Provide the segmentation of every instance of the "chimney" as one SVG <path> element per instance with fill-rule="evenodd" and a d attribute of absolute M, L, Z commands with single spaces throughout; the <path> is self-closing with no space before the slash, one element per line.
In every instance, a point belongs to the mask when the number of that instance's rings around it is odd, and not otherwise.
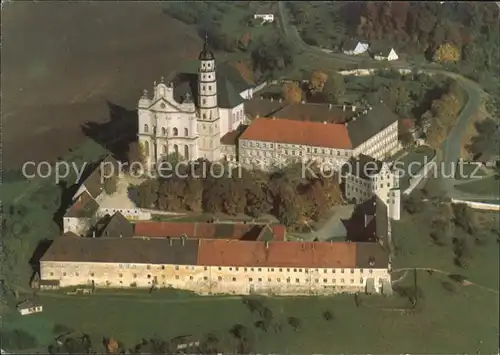
<path fill-rule="evenodd" d="M 342 109 L 345 113 L 346 107 L 345 103 L 343 106 L 342 104 Z"/>
<path fill-rule="evenodd" d="M 265 244 L 266 249 L 268 249 L 269 245 L 269 243 L 266 239 Z"/>

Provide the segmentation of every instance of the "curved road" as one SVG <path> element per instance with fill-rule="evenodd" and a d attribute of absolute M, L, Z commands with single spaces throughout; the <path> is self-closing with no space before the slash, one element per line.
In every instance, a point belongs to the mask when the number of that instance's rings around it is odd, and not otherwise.
<path fill-rule="evenodd" d="M 439 65 L 435 65 L 435 69 L 426 67 L 418 70 L 430 74 L 439 74 L 447 76 L 460 83 L 468 95 L 468 99 L 457 119 L 456 123 L 445 140 L 442 146 L 438 161 L 441 172 L 440 176 L 449 176 L 452 166 L 460 159 L 461 145 L 461 138 L 467 126 L 469 118 L 473 116 L 477 110 L 481 101 L 481 97 L 486 94 L 477 83 L 464 77 L 459 74 L 441 69 Z M 290 21 L 288 15 L 288 11 L 284 2 L 280 1 L 278 4 L 280 25 L 285 35 L 298 46 L 303 53 L 311 57 L 312 60 L 320 58 L 323 59 L 329 59 L 337 63 L 346 64 L 350 64 L 371 63 L 380 65 L 380 62 L 368 58 L 349 56 L 342 53 L 336 53 L 325 50 L 315 46 L 310 46 L 303 41 L 297 29 Z M 491 200 L 492 196 L 486 196 L 467 194 L 459 191 L 454 188 L 455 179 L 451 178 L 441 177 L 440 182 L 441 186 L 448 196 L 459 199 L 467 199 L 472 200 L 487 199 Z M 391 68 L 398 69 L 417 69 L 417 66 L 401 61 L 389 62 Z"/>

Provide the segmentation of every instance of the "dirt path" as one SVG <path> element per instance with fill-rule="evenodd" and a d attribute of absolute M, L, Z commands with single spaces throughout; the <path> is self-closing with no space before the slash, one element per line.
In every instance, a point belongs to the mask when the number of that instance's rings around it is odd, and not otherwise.
<path fill-rule="evenodd" d="M 399 269 L 394 269 L 393 272 L 394 273 L 402 271 L 405 271 L 405 273 L 402 277 L 395 281 L 395 282 L 399 282 L 400 281 L 407 275 L 408 271 L 414 270 L 423 271 L 430 271 L 442 274 L 448 276 L 454 274 L 443 270 L 431 268 L 401 268 Z M 469 280 L 465 279 L 463 282 L 464 285 L 471 285 L 476 286 L 491 293 L 500 294 L 500 292 L 497 290 L 481 285 Z"/>

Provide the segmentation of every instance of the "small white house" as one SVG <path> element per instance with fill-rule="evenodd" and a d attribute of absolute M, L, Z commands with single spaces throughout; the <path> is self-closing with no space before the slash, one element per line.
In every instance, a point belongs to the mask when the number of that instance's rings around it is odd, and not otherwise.
<path fill-rule="evenodd" d="M 381 61 L 384 60 L 391 61 L 398 60 L 399 58 L 397 54 L 394 49 L 395 48 L 391 48 L 374 54 L 374 59 L 377 60 Z"/>
<path fill-rule="evenodd" d="M 274 14 L 254 14 L 254 19 L 260 19 L 262 22 L 262 24 L 266 23 L 270 23 L 274 22 Z"/>
<path fill-rule="evenodd" d="M 39 313 L 43 311 L 42 305 L 27 300 L 17 305 L 17 308 L 21 315 L 27 315 L 37 313 Z"/>
<path fill-rule="evenodd" d="M 365 53 L 369 48 L 369 44 L 367 43 L 362 42 L 353 40 L 350 40 L 345 43 L 344 44 L 342 48 L 343 53 L 349 55 L 359 55 Z"/>

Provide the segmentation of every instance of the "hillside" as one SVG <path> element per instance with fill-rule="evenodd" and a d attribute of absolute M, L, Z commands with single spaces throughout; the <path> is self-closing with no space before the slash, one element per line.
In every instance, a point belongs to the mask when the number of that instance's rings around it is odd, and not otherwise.
<path fill-rule="evenodd" d="M 434 61 L 443 63 L 480 82 L 489 90 L 498 90 L 498 83 L 492 82 L 492 77 L 500 74 L 498 66 L 500 55 L 498 48 L 500 37 L 498 6 L 494 3 L 454 2 L 410 2 L 406 1 L 394 2 L 383 1 L 379 2 L 370 1 L 366 2 L 293 2 L 287 4 L 304 41 L 309 44 L 339 50 L 344 42 L 351 38 L 370 42 L 372 48 L 385 47 L 394 47 L 403 58 L 423 61 Z"/>
<path fill-rule="evenodd" d="M 133 112 L 143 88 L 151 89 L 154 81 L 178 68 L 186 58 L 197 58 L 202 43 L 194 30 L 164 13 L 165 3 L 136 3 L 76 2 L 72 3 L 48 2 L 12 2 L 2 6 L 2 25 L 3 163 L 4 169 L 19 165 L 26 160 L 47 160 L 52 161 L 86 139 L 86 134 L 82 132 L 82 125 L 88 121 L 101 123 L 109 121 L 111 115 L 116 115 L 117 105 Z"/>

